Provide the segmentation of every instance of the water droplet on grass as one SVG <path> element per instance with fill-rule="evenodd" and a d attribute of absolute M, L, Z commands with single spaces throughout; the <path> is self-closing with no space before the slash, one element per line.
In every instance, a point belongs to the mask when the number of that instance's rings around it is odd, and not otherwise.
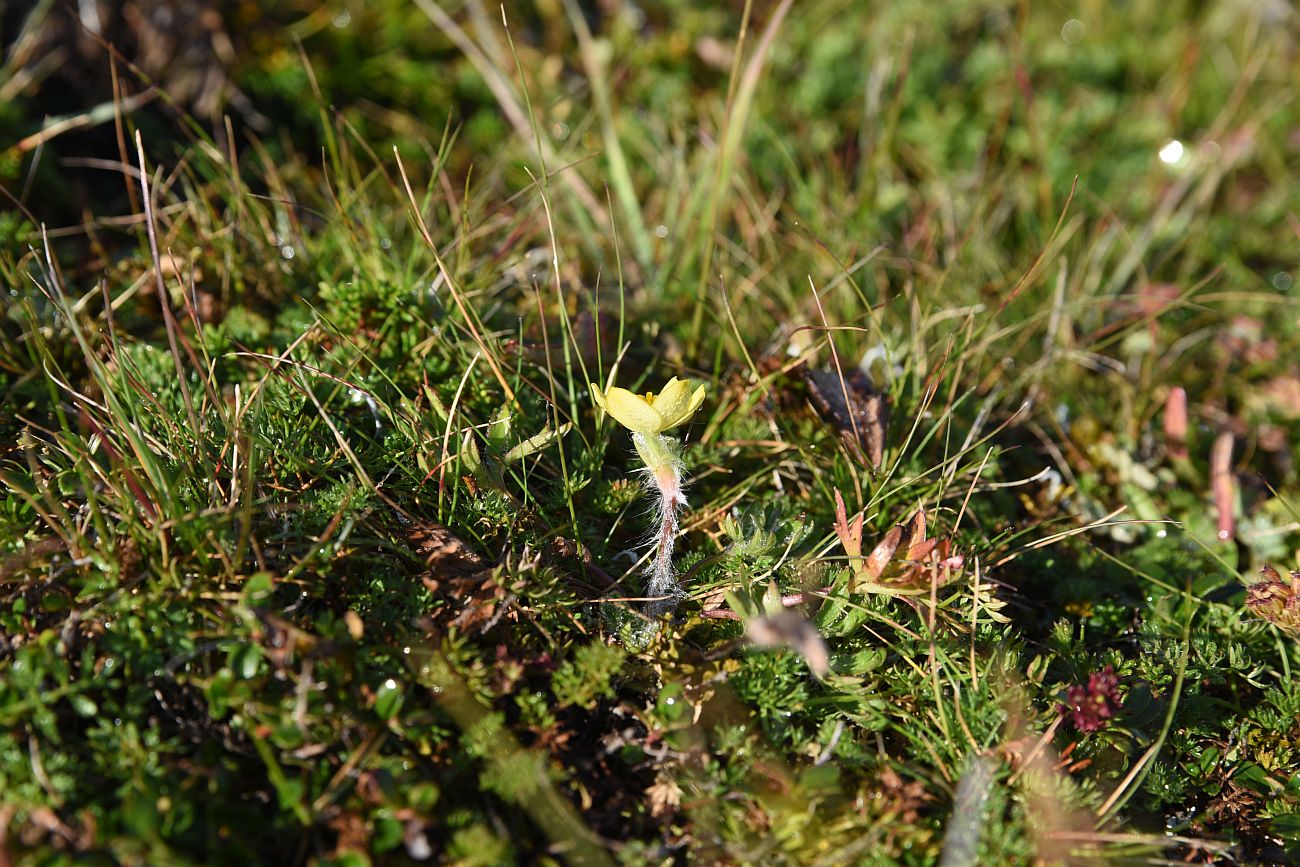
<path fill-rule="evenodd" d="M 1086 26 L 1079 19 L 1069 19 L 1063 26 L 1061 32 L 1061 37 L 1064 42 L 1071 45 L 1080 43 L 1086 34 Z"/>

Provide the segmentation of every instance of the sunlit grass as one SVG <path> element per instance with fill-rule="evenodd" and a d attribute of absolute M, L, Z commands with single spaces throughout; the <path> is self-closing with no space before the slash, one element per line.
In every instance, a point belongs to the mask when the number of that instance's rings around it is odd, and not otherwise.
<path fill-rule="evenodd" d="M 0 341 L 0 727 L 0 798 L 13 852 L 37 862 L 75 851 L 127 863 L 352 863 L 433 857 L 449 862 L 1025 863 L 1074 859 L 1281 858 L 1300 841 L 1300 708 L 1295 637 L 1245 608 L 1245 586 L 1264 563 L 1297 567 L 1296 411 L 1295 188 L 1289 33 L 1236 6 L 1144 7 L 1115 15 L 908 3 L 868 12 L 838 3 L 587 15 L 576 3 L 521 13 L 377 3 L 286 28 L 302 55 L 251 55 L 235 71 L 250 94 L 297 101 L 277 131 L 144 127 L 119 168 L 150 208 L 49 226 L 35 197 L 1 223 L 0 273 L 10 289 Z M 687 486 L 673 560 L 686 597 L 654 631 L 642 489 L 627 434 L 599 417 L 588 382 L 657 392 L 673 375 L 705 383 L 708 399 L 681 433 Z M 1106 665 L 1118 673 L 1120 711 L 1088 732 L 1059 703 Z M 1188 393 L 1186 457 L 1166 439 L 1165 406 L 1175 386 Z M 30 154 L 4 182 L 19 202 L 24 175 L 58 186 Z M 354 53 L 382 30 L 393 43 L 363 63 Z M 395 86 L 416 70 L 438 84 L 416 94 Z M 357 99 L 349 70 L 392 99 Z M 39 90 L 29 90 L 21 118 L 38 124 Z"/>

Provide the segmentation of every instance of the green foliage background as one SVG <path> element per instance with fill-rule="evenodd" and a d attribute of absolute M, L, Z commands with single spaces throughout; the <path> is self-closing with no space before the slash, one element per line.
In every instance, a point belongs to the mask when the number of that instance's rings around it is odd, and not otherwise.
<path fill-rule="evenodd" d="M 614 3 L 256 2 L 100 3 L 103 43 L 53 2 L 2 13 L 0 279 L 0 808 L 0 852 L 16 863 L 939 863 L 1191 860 L 1282 862 L 1300 852 L 1300 703 L 1297 636 L 1244 605 L 1260 567 L 1298 568 L 1300 115 L 1296 109 L 1300 18 L 1282 3 Z M 672 374 L 707 382 L 711 397 L 686 434 L 691 503 L 677 550 L 690 599 L 647 640 L 637 640 L 645 516 L 627 434 L 593 412 L 588 381 L 653 390 Z M 918 509 L 963 558 L 962 570 L 862 591 L 834 529 L 836 492 L 864 522 L 865 551 Z M 862 365 L 891 410 L 879 468 L 820 411 L 805 372 Z M 1106 665 L 1119 674 L 1122 708 L 1096 732 L 1079 732 L 1059 703 Z M 1166 407 L 1174 388 L 1188 393 L 1187 456 L 1164 430 Z M 1211 452 L 1230 435 L 1227 500 L 1215 496 Z M 152 193 L 155 254 L 142 208 L 137 132 Z M 816 628 L 831 671 L 811 674 L 817 644 L 795 622 Z"/>

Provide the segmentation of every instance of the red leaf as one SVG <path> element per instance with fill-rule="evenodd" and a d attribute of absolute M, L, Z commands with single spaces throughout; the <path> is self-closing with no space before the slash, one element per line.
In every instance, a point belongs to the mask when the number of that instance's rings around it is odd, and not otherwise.
<path fill-rule="evenodd" d="M 1164 415 L 1164 430 L 1168 453 L 1173 458 L 1183 460 L 1188 459 L 1187 438 L 1188 420 L 1186 391 L 1181 387 L 1175 387 L 1170 391 L 1166 403 Z"/>
<path fill-rule="evenodd" d="M 865 571 L 872 580 L 878 580 L 894 556 L 901 542 L 904 529 L 902 525 L 894 525 L 866 559 Z"/>
<path fill-rule="evenodd" d="M 1235 481 L 1231 466 L 1234 439 L 1232 433 L 1224 432 L 1214 442 L 1210 457 L 1211 479 L 1214 500 L 1218 515 L 1218 537 L 1222 542 L 1232 538 L 1235 532 L 1234 501 L 1235 497 Z"/>
<path fill-rule="evenodd" d="M 857 514 L 852 524 L 848 522 L 845 505 L 838 488 L 835 492 L 836 504 L 836 518 L 834 526 L 835 532 L 851 562 L 856 558 L 861 556 L 861 544 L 863 520 L 863 514 Z"/>

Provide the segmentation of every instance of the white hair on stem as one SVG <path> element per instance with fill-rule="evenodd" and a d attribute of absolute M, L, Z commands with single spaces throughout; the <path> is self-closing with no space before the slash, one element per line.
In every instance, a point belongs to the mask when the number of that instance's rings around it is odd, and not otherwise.
<path fill-rule="evenodd" d="M 634 433 L 634 442 L 642 456 L 659 456 L 660 460 L 648 461 L 645 471 L 647 488 L 658 495 L 653 506 L 656 530 L 649 541 L 654 547 L 654 555 L 647 571 L 649 577 L 645 594 L 650 598 L 644 613 L 654 621 L 671 612 L 685 594 L 677 580 L 672 561 L 676 538 L 679 528 L 678 511 L 686 502 L 683 490 L 682 465 L 672 441 L 660 436 L 649 437 Z"/>

